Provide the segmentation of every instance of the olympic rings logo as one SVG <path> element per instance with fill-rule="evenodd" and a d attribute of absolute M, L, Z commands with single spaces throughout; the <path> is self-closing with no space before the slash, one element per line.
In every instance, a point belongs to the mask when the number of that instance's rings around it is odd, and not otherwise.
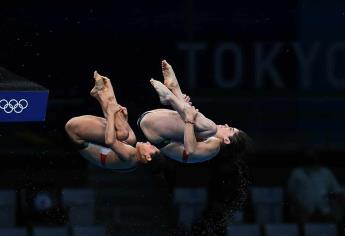
<path fill-rule="evenodd" d="M 22 113 L 22 111 L 28 107 L 28 102 L 26 99 L 22 99 L 18 101 L 16 99 L 12 99 L 8 101 L 5 99 L 1 99 L 0 102 L 0 109 L 4 110 L 5 113 L 9 114 L 13 112 L 18 113 Z"/>

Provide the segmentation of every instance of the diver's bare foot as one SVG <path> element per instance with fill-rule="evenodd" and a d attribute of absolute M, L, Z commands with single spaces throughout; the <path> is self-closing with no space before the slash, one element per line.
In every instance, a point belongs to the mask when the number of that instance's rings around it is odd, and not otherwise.
<path fill-rule="evenodd" d="M 99 74 L 97 73 L 99 72 L 95 71 L 94 74 L 95 85 L 91 91 L 90 90 L 90 95 L 96 97 L 98 96 L 98 91 L 102 91 L 107 94 L 108 94 L 108 97 L 115 97 L 115 96 L 112 85 L 110 79 L 106 77 Z M 116 101 L 116 98 L 115 99 Z"/>
<path fill-rule="evenodd" d="M 95 81 L 95 85 L 91 91 L 90 90 L 90 95 L 94 97 L 97 97 L 98 96 L 97 91 L 98 91 L 102 90 L 104 86 L 103 78 L 100 74 L 99 75 L 97 71 L 94 71 L 94 75 L 93 77 Z"/>
<path fill-rule="evenodd" d="M 97 90 L 95 85 L 90 92 L 90 95 L 94 97 L 97 97 Z"/>
<path fill-rule="evenodd" d="M 111 86 L 111 88 L 110 92 L 108 88 L 108 83 L 106 83 L 107 80 L 110 80 L 106 77 L 102 76 L 95 71 L 93 77 L 95 81 L 95 85 L 90 92 L 90 95 L 94 97 L 100 104 L 105 118 L 107 118 L 107 112 L 108 100 L 113 100 L 106 97 L 109 97 L 109 92 L 111 93 L 113 91 Z M 110 97 L 112 97 L 111 94 Z M 116 98 L 115 101 L 116 103 Z M 110 82 L 109 83 L 111 85 Z"/>
<path fill-rule="evenodd" d="M 104 102 L 104 98 L 101 99 L 99 93 L 103 87 L 104 86 L 103 79 L 97 72 L 96 70 L 93 77 L 95 81 L 95 85 L 90 92 L 90 95 L 94 97 L 100 104 L 105 118 L 107 118 L 107 110 L 106 112 L 107 107 L 107 103 Z"/>
<path fill-rule="evenodd" d="M 164 84 L 167 88 L 171 90 L 178 89 L 179 89 L 179 85 L 176 77 L 171 65 L 165 60 L 163 60 L 161 64 L 162 66 L 162 71 L 164 79 Z"/>
<path fill-rule="evenodd" d="M 96 71 L 94 71 L 95 87 L 98 90 L 102 90 L 104 86 L 104 82 L 103 80 L 104 76 L 102 76 Z"/>
<path fill-rule="evenodd" d="M 95 85 L 91 91 L 90 90 L 90 95 L 96 98 L 101 104 L 103 109 L 103 106 L 104 105 L 107 106 L 101 102 L 106 102 L 105 96 L 109 100 L 115 100 L 116 105 L 117 103 L 117 102 L 112 85 L 110 79 L 97 73 L 97 71 L 95 71 L 94 74 Z M 100 95 L 101 93 L 103 97 L 101 100 Z"/>
<path fill-rule="evenodd" d="M 169 104 L 169 95 L 170 97 L 172 93 L 171 92 L 166 86 L 159 81 L 155 80 L 151 78 L 150 81 L 150 82 L 155 89 L 157 93 L 159 96 L 160 102 L 165 105 Z"/>

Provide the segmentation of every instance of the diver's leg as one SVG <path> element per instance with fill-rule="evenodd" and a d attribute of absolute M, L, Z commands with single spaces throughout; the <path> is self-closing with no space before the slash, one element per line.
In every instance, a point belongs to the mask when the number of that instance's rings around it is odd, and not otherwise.
<path fill-rule="evenodd" d="M 67 133 L 75 145 L 78 147 L 79 151 L 83 157 L 92 163 L 100 167 L 110 169 L 125 169 L 131 167 L 133 163 L 123 161 L 114 149 L 116 147 L 109 145 L 110 148 L 106 147 L 105 142 L 106 120 L 103 118 L 89 115 L 85 115 L 72 118 L 66 123 L 65 128 Z"/>
<path fill-rule="evenodd" d="M 126 108 L 121 106 L 117 101 L 111 82 L 108 78 L 99 74 L 95 71 L 94 77 L 95 81 L 95 87 L 91 90 L 90 94 L 96 98 L 99 102 L 102 108 L 103 113 L 106 119 L 107 118 L 106 109 L 107 111 L 108 102 L 112 100 L 112 105 L 115 106 L 115 110 L 114 117 L 115 115 L 114 124 L 116 135 L 117 140 L 124 141 L 131 145 L 135 145 L 136 141 L 134 133 L 128 123 L 128 113 Z M 103 86 L 100 88 L 98 80 L 103 80 Z M 103 94 L 103 96 L 100 95 Z"/>
<path fill-rule="evenodd" d="M 189 104 L 188 104 L 184 101 L 176 97 L 165 85 L 158 81 L 153 79 L 149 80 L 153 86 L 158 94 L 160 99 L 161 103 L 171 105 L 176 112 L 178 112 L 178 113 L 183 121 L 185 120 L 185 114 L 184 109 L 190 106 Z M 204 138 L 210 137 L 216 134 L 217 128 L 216 124 L 211 120 L 207 118 L 201 113 L 199 112 L 196 118 L 195 123 L 195 129 L 197 137 Z"/>
<path fill-rule="evenodd" d="M 162 68 L 162 72 L 164 79 L 164 85 L 178 98 L 183 100 L 183 95 L 181 90 L 177 79 L 173 69 L 171 65 L 165 60 L 164 59 L 161 63 Z"/>

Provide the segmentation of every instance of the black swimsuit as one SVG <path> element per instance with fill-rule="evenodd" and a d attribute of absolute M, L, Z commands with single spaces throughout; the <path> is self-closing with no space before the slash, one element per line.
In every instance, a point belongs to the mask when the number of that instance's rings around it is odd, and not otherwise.
<path fill-rule="evenodd" d="M 165 139 L 158 143 L 153 143 L 158 149 L 162 149 L 163 148 L 167 145 L 171 143 L 171 139 Z M 140 126 L 140 124 L 145 115 L 148 115 L 146 114 L 151 113 L 151 111 L 147 111 L 145 112 L 138 118 L 137 122 L 137 126 L 138 126 L 140 130 L 143 135 L 143 137 L 146 137 L 142 130 Z"/>

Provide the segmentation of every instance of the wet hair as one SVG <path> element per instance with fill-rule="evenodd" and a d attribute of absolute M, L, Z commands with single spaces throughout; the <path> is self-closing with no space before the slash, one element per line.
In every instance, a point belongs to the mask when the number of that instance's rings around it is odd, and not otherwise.
<path fill-rule="evenodd" d="M 221 149 L 220 151 L 223 152 L 223 155 L 233 155 L 237 156 L 242 155 L 240 156 L 245 156 L 253 152 L 253 144 L 252 140 L 244 131 L 240 130 L 228 139 L 230 139 L 230 145 L 222 144 Z"/>
<path fill-rule="evenodd" d="M 231 142 L 230 144 L 222 144 L 220 150 L 219 154 L 210 161 L 211 171 L 211 179 L 208 192 L 209 192 L 209 202 L 206 210 L 203 216 L 194 226 L 193 231 L 193 235 L 225 235 L 226 225 L 227 220 L 232 217 L 235 212 L 243 208 L 247 199 L 248 193 L 248 187 L 250 183 L 250 179 L 249 170 L 247 164 L 247 158 L 253 154 L 253 143 L 250 137 L 243 131 L 240 131 L 230 138 Z"/>

